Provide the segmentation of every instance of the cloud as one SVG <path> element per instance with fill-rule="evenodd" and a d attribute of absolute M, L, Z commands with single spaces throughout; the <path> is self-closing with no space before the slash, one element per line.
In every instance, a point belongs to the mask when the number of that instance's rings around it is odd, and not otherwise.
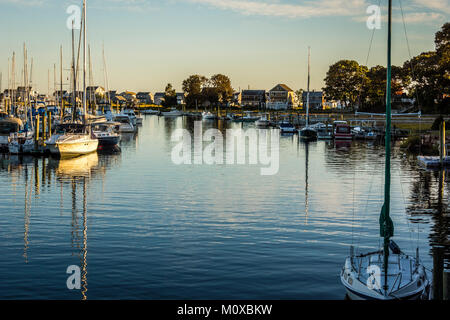
<path fill-rule="evenodd" d="M 414 0 L 414 2 L 417 6 L 435 11 L 441 12 L 443 13 L 450 14 L 450 0 Z"/>
<path fill-rule="evenodd" d="M 212 6 L 224 10 L 229 10 L 237 12 L 244 15 L 257 15 L 296 18 L 306 18 L 322 16 L 351 16 L 358 12 L 365 12 L 366 5 L 364 0 L 320 0 L 314 1 L 310 0 L 295 4 L 276 1 L 239 0 L 186 0 L 193 3 Z"/>

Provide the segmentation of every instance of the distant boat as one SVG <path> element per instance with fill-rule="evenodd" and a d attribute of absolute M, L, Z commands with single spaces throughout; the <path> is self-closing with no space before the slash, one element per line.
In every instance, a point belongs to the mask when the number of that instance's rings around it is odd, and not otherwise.
<path fill-rule="evenodd" d="M 390 239 L 394 236 L 394 224 L 390 217 L 391 153 L 391 49 L 392 1 L 389 0 L 388 16 L 388 49 L 386 111 L 386 138 L 384 200 L 379 219 L 379 234 L 383 239 L 383 243 L 378 250 L 366 253 L 356 253 L 353 246 L 350 247 L 350 255 L 346 259 L 340 275 L 341 281 L 346 290 L 349 297 L 353 299 L 372 300 L 384 300 L 417 299 L 427 295 L 429 288 L 429 283 L 424 266 L 419 259 L 419 252 L 417 247 L 415 257 L 411 257 L 403 252 L 395 242 Z"/>
<path fill-rule="evenodd" d="M 147 110 L 142 110 L 141 112 L 142 114 L 153 115 L 158 115 L 160 112 L 160 110 L 150 109 L 145 109 Z"/>
<path fill-rule="evenodd" d="M 251 113 L 253 112 L 247 111 L 245 112 L 245 116 L 242 117 L 242 121 L 245 122 L 255 122 L 260 119 L 260 116 L 256 116 Z"/>
<path fill-rule="evenodd" d="M 278 126 L 279 129 L 282 134 L 285 133 L 293 133 L 297 132 L 297 130 L 295 126 L 290 122 L 286 120 L 283 120 Z"/>
<path fill-rule="evenodd" d="M 134 126 L 142 124 L 143 120 L 142 118 L 136 116 L 136 115 L 133 109 L 129 108 L 127 108 L 123 110 L 122 114 L 127 115 L 131 120 Z"/>
<path fill-rule="evenodd" d="M 307 94 L 306 115 L 306 123 L 305 127 L 300 130 L 299 133 L 299 137 L 301 140 L 308 141 L 313 141 L 317 140 L 317 133 L 316 129 L 310 126 L 309 125 L 309 115 L 310 91 L 309 93 L 310 85 L 310 48 L 308 48 L 308 71 L 307 90 Z"/>
<path fill-rule="evenodd" d="M 26 131 L 22 132 L 19 132 L 11 134 L 9 138 L 9 143 L 8 145 L 10 154 L 28 154 L 33 152 L 34 150 L 35 143 L 34 142 L 34 135 L 33 131 Z"/>
<path fill-rule="evenodd" d="M 0 151 L 4 152 L 8 152 L 9 150 L 9 146 L 10 138 L 11 134 L 15 134 L 20 132 L 20 129 L 21 131 L 23 127 L 23 123 L 19 118 L 11 117 L 10 117 L 6 115 L 0 119 Z"/>
<path fill-rule="evenodd" d="M 260 116 L 260 120 L 259 118 L 255 123 L 256 127 L 262 128 L 266 128 L 270 126 L 270 121 L 268 119 L 267 114 L 264 114 Z"/>
<path fill-rule="evenodd" d="M 352 140 L 353 138 L 352 132 L 351 131 L 351 127 L 345 122 L 339 121 L 335 121 L 334 138 L 337 140 Z"/>
<path fill-rule="evenodd" d="M 217 115 L 214 114 L 210 112 L 206 112 L 206 111 L 202 113 L 202 119 L 205 120 L 214 120 L 218 119 Z"/>
<path fill-rule="evenodd" d="M 171 108 L 171 110 L 170 111 L 162 112 L 161 111 L 162 116 L 167 117 L 178 117 L 183 115 L 183 112 L 178 110 L 175 108 Z"/>
<path fill-rule="evenodd" d="M 136 131 L 136 127 L 133 124 L 130 118 L 126 115 L 116 115 L 114 118 L 114 122 L 117 122 L 119 127 L 119 132 L 122 133 L 133 133 Z"/>

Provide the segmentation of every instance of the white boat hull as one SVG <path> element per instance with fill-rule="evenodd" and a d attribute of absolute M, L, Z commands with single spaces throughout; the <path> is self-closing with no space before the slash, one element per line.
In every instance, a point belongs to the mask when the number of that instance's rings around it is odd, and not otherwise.
<path fill-rule="evenodd" d="M 47 143 L 47 148 L 51 154 L 56 155 L 63 157 L 73 157 L 88 154 L 96 151 L 98 147 L 98 139 L 84 139 L 83 141 L 63 142 L 61 143 L 57 142 L 53 144 L 51 143 Z"/>

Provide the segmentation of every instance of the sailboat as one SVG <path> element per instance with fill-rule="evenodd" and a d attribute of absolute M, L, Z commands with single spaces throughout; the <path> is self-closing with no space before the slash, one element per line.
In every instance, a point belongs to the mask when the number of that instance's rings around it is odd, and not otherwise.
<path fill-rule="evenodd" d="M 50 153 L 62 157 L 74 157 L 94 152 L 97 150 L 99 141 L 93 136 L 91 128 L 87 121 L 86 98 L 87 94 L 86 89 L 86 70 L 87 66 L 86 61 L 86 36 L 87 32 L 86 27 L 86 0 L 83 0 L 83 29 L 84 33 L 83 40 L 84 57 L 83 80 L 83 119 L 82 123 L 75 122 L 75 119 L 71 122 L 58 125 L 53 136 L 45 142 Z M 73 64 L 73 72 L 74 78 L 76 77 L 75 64 Z M 73 114 L 75 114 L 76 104 L 73 107 Z M 74 86 L 74 95 L 77 89 Z M 72 31 L 72 39 L 73 37 L 73 29 Z M 76 79 L 74 79 L 74 83 L 76 83 Z"/>
<path fill-rule="evenodd" d="M 313 141 L 317 140 L 317 132 L 314 128 L 309 126 L 309 107 L 310 85 L 310 49 L 308 46 L 308 71 L 307 92 L 307 101 L 306 120 L 306 124 L 304 128 L 302 128 L 299 132 L 299 138 L 305 141 Z"/>
<path fill-rule="evenodd" d="M 346 259 L 340 275 L 341 281 L 351 299 L 358 299 L 367 300 L 371 299 L 378 300 L 417 299 L 425 297 L 430 285 L 425 269 L 419 258 L 419 252 L 417 248 L 415 258 L 404 253 L 395 242 L 390 239 L 394 236 L 394 224 L 390 217 L 390 188 L 391 122 L 391 39 L 392 17 L 392 0 L 389 0 L 388 14 L 388 48 L 387 71 L 386 114 L 386 135 L 384 204 L 382 208 L 379 220 L 380 226 L 380 236 L 384 239 L 382 248 L 378 251 L 356 254 L 353 246 L 350 247 L 350 255 Z"/>

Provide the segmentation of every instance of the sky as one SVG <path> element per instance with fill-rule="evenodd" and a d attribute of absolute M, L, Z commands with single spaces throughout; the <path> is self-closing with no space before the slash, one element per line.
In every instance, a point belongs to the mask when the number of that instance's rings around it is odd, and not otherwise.
<path fill-rule="evenodd" d="M 386 64 L 387 14 L 387 0 L 158 0 L 87 0 L 88 39 L 91 49 L 94 83 L 105 87 L 102 47 L 104 46 L 107 77 L 110 90 L 123 90 L 161 92 L 169 82 L 180 92 L 183 80 L 192 74 L 211 76 L 220 72 L 230 77 L 234 89 L 270 89 L 281 82 L 295 90 L 306 87 L 307 78 L 308 46 L 311 46 L 311 90 L 321 90 L 329 66 L 341 59 L 351 59 L 370 66 Z M 82 0 L 0 0 L 0 71 L 2 75 L 2 90 L 8 86 L 8 59 L 16 52 L 16 82 L 20 81 L 23 68 L 23 44 L 27 45 L 29 70 L 33 58 L 32 80 L 34 88 L 45 93 L 54 89 L 54 64 L 59 78 L 59 46 L 63 46 L 64 89 L 69 89 L 71 56 L 71 32 L 66 25 L 70 15 L 66 11 L 70 5 L 81 6 Z M 434 49 L 434 35 L 450 17 L 450 0 L 393 0 L 393 64 L 400 65 L 411 56 Z M 369 5 L 381 5 L 381 28 L 374 31 L 367 28 L 367 20 L 374 12 L 367 12 Z M 407 44 L 402 16 L 403 11 L 410 51 Z M 374 34 L 370 53 L 369 46 L 372 34 Z"/>

